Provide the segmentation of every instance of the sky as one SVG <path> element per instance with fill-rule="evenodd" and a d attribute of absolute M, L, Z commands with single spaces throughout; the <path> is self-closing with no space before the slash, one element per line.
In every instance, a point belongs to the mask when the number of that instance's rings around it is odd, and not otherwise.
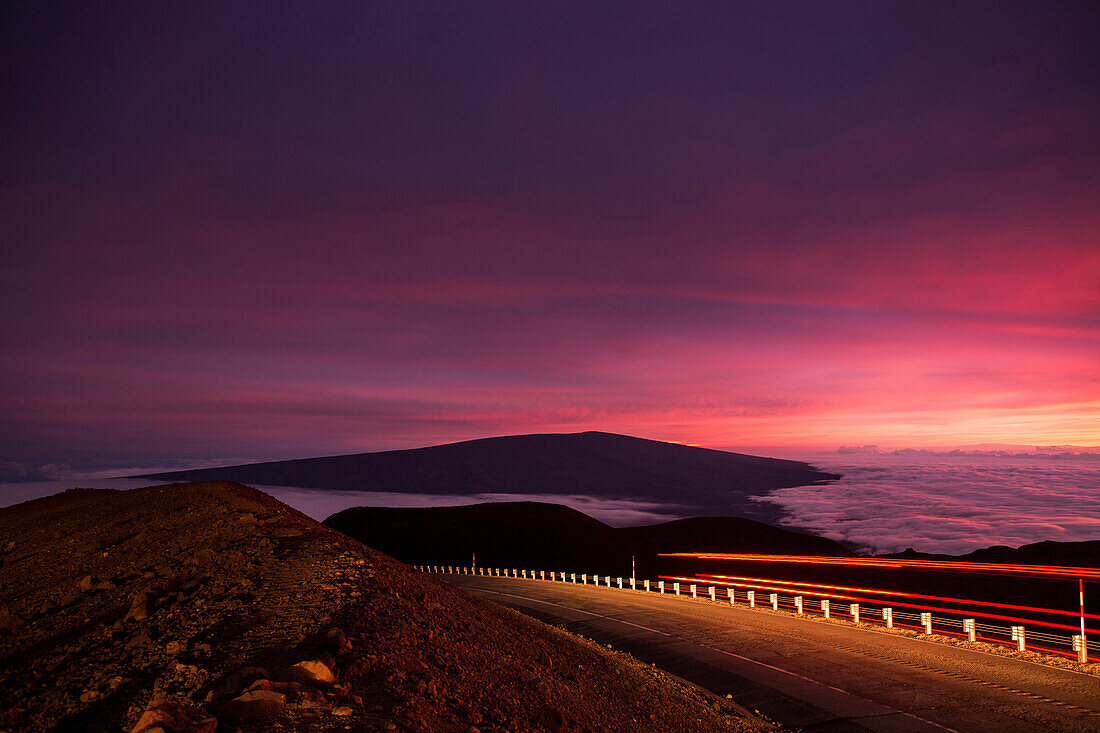
<path fill-rule="evenodd" d="M 495 435 L 596 429 L 713 447 L 812 450 L 855 444 L 936 449 L 977 443 L 1100 446 L 1100 5 L 1089 2 L 387 3 L 219 2 L 189 3 L 6 2 L 0 8 L 0 462 L 19 468 L 196 465 L 413 447 Z"/>

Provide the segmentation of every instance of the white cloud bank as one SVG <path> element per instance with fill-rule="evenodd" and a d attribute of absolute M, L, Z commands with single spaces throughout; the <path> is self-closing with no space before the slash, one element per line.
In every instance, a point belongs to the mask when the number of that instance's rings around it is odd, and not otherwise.
<path fill-rule="evenodd" d="M 877 553 L 901 551 L 910 547 L 919 551 L 958 554 L 993 545 L 1017 546 L 1046 540 L 1075 541 L 1100 539 L 1100 460 L 1055 460 L 1030 456 L 917 456 L 895 453 L 870 456 L 864 453 L 849 459 L 859 464 L 836 464 L 837 457 L 815 461 L 815 465 L 844 474 L 844 479 L 832 485 L 784 488 L 758 500 L 777 504 L 791 515 L 784 525 L 800 528 Z"/>

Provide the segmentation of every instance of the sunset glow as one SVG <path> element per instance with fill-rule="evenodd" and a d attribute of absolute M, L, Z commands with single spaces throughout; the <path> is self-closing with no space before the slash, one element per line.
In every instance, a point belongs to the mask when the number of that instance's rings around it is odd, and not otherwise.
<path fill-rule="evenodd" d="M 1082 5 L 923 9 L 919 7 L 723 8 L 704 20 L 666 8 L 638 8 L 628 24 L 614 13 L 534 9 L 406 14 L 335 3 L 323 12 L 281 10 L 257 22 L 247 12 L 140 6 L 126 22 L 90 8 L 59 32 L 56 14 L 11 9 L 11 51 L 21 60 L 3 112 L 3 335 L 0 351 L 0 459 L 24 463 L 107 464 L 278 458 L 412 447 L 501 434 L 603 430 L 718 448 L 877 446 L 945 448 L 976 443 L 1100 446 L 1100 228 L 1096 86 L 1083 70 L 1095 68 L 1095 9 Z"/>

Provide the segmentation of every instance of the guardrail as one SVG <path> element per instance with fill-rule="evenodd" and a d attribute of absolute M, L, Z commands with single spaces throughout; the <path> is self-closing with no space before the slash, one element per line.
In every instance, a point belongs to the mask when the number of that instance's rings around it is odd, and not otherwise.
<path fill-rule="evenodd" d="M 857 626 L 912 629 L 928 636 L 937 634 L 1008 646 L 1020 651 L 1029 651 L 1075 658 L 1082 664 L 1095 661 L 1100 654 L 1100 629 L 1086 628 L 1086 635 L 1064 633 L 1078 628 L 1067 624 L 1031 618 L 1024 619 L 991 612 L 995 610 L 1022 610 L 1053 615 L 1078 616 L 1067 611 L 870 589 L 858 589 L 830 586 L 835 592 L 828 592 L 819 584 L 742 578 L 736 583 L 727 576 L 662 576 L 656 581 L 617 577 L 605 575 L 558 571 L 452 566 L 414 565 L 421 572 L 504 577 L 566 583 L 708 600 L 713 603 L 744 604 L 750 608 L 768 608 L 773 611 L 791 611 L 800 616 L 816 615 L 831 621 L 848 621 Z M 916 600 L 972 605 L 976 609 L 959 610 L 927 605 Z M 894 596 L 887 602 L 852 594 L 861 591 L 870 594 L 886 594 Z M 997 620 L 1015 622 L 1007 626 L 985 622 Z M 1084 618 L 1100 618 L 1092 614 L 1084 614 Z"/>

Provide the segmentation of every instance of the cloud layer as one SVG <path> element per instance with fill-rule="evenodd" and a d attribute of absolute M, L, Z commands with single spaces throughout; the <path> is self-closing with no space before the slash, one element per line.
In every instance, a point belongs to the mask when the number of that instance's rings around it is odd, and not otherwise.
<path fill-rule="evenodd" d="M 919 551 L 958 554 L 993 545 L 1017 546 L 1042 541 L 1080 541 L 1100 539 L 1100 458 L 1070 460 L 1024 457 L 878 457 L 857 457 L 858 463 L 818 462 L 845 475 L 841 481 L 827 486 L 787 488 L 776 491 L 763 500 L 779 505 L 792 515 L 786 525 L 806 528 L 816 533 L 875 553 L 898 552 L 911 547 Z"/>

